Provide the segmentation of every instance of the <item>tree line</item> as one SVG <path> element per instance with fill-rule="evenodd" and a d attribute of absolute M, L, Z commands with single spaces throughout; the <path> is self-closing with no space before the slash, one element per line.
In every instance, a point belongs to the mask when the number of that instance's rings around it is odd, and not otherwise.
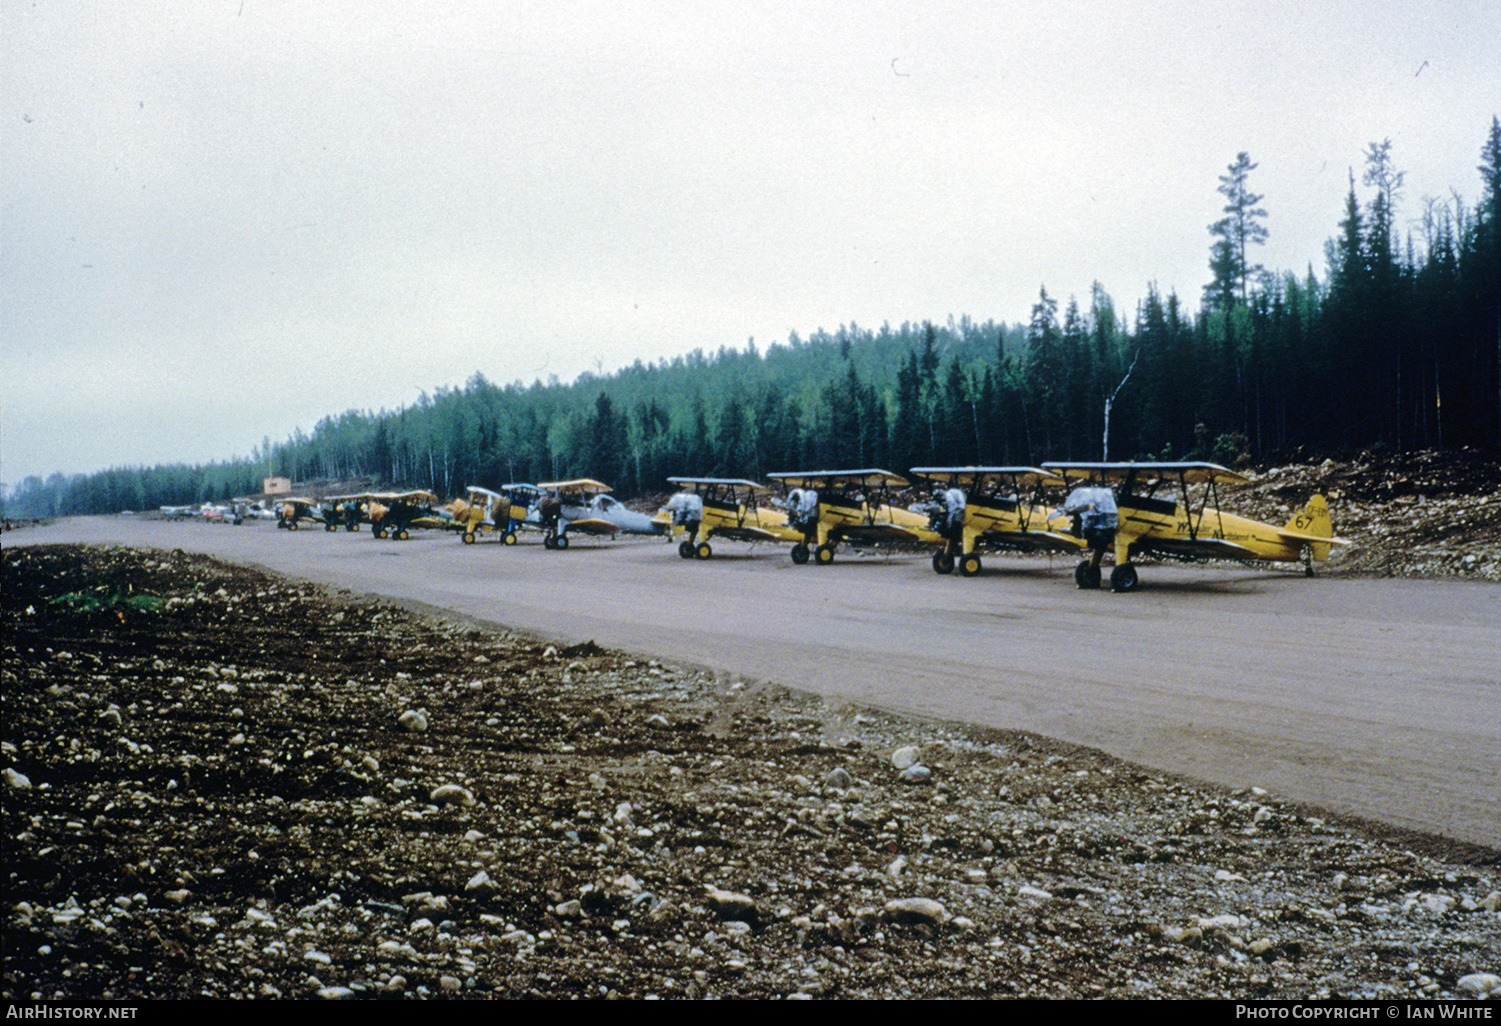
<path fill-rule="evenodd" d="M 941 464 L 1035 464 L 1044 460 L 1209 459 L 1219 462 L 1319 457 L 1366 448 L 1501 447 L 1501 225 L 1501 123 L 1494 118 L 1480 155 L 1481 198 L 1470 206 L 1457 194 L 1408 207 L 1389 142 L 1371 143 L 1326 250 L 1326 274 L 1268 271 L 1253 261 L 1253 248 L 1267 239 L 1265 198 L 1250 189 L 1256 165 L 1242 152 L 1220 179 L 1225 217 L 1210 226 L 1209 281 L 1196 307 L 1153 287 L 1128 317 L 1097 282 L 1083 305 L 1074 296 L 1062 304 L 1043 287 L 1026 325 L 956 320 L 871 329 L 852 324 L 767 346 L 702 352 L 562 382 L 498 385 L 477 374 L 462 386 L 445 386 L 394 412 L 348 411 L 238 459 L 208 465 L 120 468 L 74 477 L 28 478 L 5 503 L 9 517 L 108 512 L 253 495 L 266 475 L 309 480 L 367 478 L 392 487 L 421 487 L 449 497 L 467 486 L 588 476 L 609 482 L 622 497 L 665 491 L 668 475 L 762 477 L 776 471 Z"/>

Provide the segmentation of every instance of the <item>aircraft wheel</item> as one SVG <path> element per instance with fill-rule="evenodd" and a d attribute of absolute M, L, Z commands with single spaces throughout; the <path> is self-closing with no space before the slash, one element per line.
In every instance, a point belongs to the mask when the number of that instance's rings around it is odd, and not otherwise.
<path fill-rule="evenodd" d="M 1110 582 L 1112 591 L 1122 593 L 1134 591 L 1138 585 L 1138 576 L 1134 565 L 1128 563 L 1116 567 L 1111 574 Z"/>
<path fill-rule="evenodd" d="M 1101 573 L 1098 567 L 1092 566 L 1088 560 L 1080 562 L 1077 566 L 1074 574 L 1077 586 L 1081 589 L 1094 589 L 1100 587 Z"/>
<path fill-rule="evenodd" d="M 550 535 L 546 535 L 543 543 L 545 548 L 550 550 L 555 547 L 555 539 Z"/>
<path fill-rule="evenodd" d="M 293 522 L 289 522 L 287 526 L 289 531 L 290 530 L 294 531 L 298 529 L 295 521 Z"/>
<path fill-rule="evenodd" d="M 503 545 L 512 546 L 517 544 L 517 537 L 514 531 L 509 531 L 504 534 L 503 539 Z"/>
<path fill-rule="evenodd" d="M 932 560 L 932 566 L 935 573 L 942 574 L 951 574 L 955 566 L 955 561 L 951 553 L 945 550 L 941 550 L 934 553 Z"/>
<path fill-rule="evenodd" d="M 569 540 L 567 535 L 560 535 L 555 539 L 554 546 L 555 548 L 561 550 L 567 549 L 569 545 Z"/>
<path fill-rule="evenodd" d="M 405 541 L 409 539 L 409 534 L 406 529 L 402 529 L 394 536 L 399 540 Z"/>
<path fill-rule="evenodd" d="M 814 554 L 817 565 L 829 565 L 834 561 L 835 553 L 834 546 L 827 543 L 819 546 L 815 551 Z"/>
<path fill-rule="evenodd" d="M 807 563 L 809 558 L 810 552 L 806 545 L 798 544 L 791 549 L 791 558 L 795 565 L 802 565 Z"/>
<path fill-rule="evenodd" d="M 474 532 L 466 532 L 462 534 L 462 543 L 466 545 L 470 545 L 474 544 L 476 540 Z"/>
<path fill-rule="evenodd" d="M 691 559 L 694 555 L 694 546 L 692 542 L 688 540 L 684 540 L 678 547 L 678 552 L 681 558 L 686 559 Z"/>
<path fill-rule="evenodd" d="M 962 576 L 967 577 L 972 577 L 978 575 L 982 568 L 982 562 L 980 556 L 974 553 L 971 553 L 962 557 L 958 564 L 959 570 Z"/>
<path fill-rule="evenodd" d="M 707 541 L 698 544 L 693 554 L 700 560 L 706 560 L 711 558 L 712 554 L 712 548 Z"/>

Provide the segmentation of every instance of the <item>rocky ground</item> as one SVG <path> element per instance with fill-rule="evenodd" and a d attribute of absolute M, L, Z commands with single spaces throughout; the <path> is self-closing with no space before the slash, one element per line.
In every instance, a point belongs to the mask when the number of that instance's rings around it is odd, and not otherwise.
<path fill-rule="evenodd" d="M 1253 790 L 1230 791 L 1184 781 L 1039 737 L 904 720 L 582 646 L 566 651 L 495 628 L 452 622 L 187 554 L 57 546 L 5 550 L 0 616 L 3 637 L 4 997 L 14 1000 L 66 997 L 731 997 L 1498 998 L 1501 981 L 1501 853 L 1339 820 Z M 1296 501 L 1275 471 L 1259 479 L 1269 506 Z"/>
<path fill-rule="evenodd" d="M 1347 460 L 1326 460 L 1313 465 L 1291 464 L 1245 471 L 1254 478 L 1252 484 L 1223 492 L 1224 508 L 1269 522 L 1284 523 L 1317 491 L 1329 499 L 1336 533 L 1353 544 L 1335 549 L 1319 572 L 1350 572 L 1394 576 L 1456 576 L 1501 581 L 1501 458 L 1465 450 L 1455 452 L 1421 452 L 1386 458 L 1366 453 Z"/>

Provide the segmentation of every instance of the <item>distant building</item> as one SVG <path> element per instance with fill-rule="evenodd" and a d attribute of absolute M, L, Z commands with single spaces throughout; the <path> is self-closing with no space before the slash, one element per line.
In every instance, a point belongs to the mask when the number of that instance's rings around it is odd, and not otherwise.
<path fill-rule="evenodd" d="M 263 480 L 263 494 L 272 495 L 290 494 L 292 490 L 292 483 L 289 478 L 281 477 L 268 477 Z"/>

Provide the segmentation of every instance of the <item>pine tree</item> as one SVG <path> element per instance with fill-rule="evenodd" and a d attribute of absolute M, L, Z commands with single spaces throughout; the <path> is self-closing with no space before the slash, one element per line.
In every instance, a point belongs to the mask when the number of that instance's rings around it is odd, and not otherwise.
<path fill-rule="evenodd" d="M 1239 153 L 1236 162 L 1227 167 L 1228 174 L 1221 176 L 1218 191 L 1228 199 L 1222 211 L 1226 216 L 1208 227 L 1216 240 L 1212 247 L 1210 266 L 1215 280 L 1206 288 L 1205 303 L 1214 308 L 1226 308 L 1237 299 L 1243 304 L 1249 301 L 1250 280 L 1264 273 L 1263 265 L 1250 263 L 1248 246 L 1265 244 L 1270 232 L 1262 222 L 1268 211 L 1258 206 L 1264 196 L 1250 192 L 1247 182 L 1250 172 L 1259 167 L 1244 151 Z"/>

